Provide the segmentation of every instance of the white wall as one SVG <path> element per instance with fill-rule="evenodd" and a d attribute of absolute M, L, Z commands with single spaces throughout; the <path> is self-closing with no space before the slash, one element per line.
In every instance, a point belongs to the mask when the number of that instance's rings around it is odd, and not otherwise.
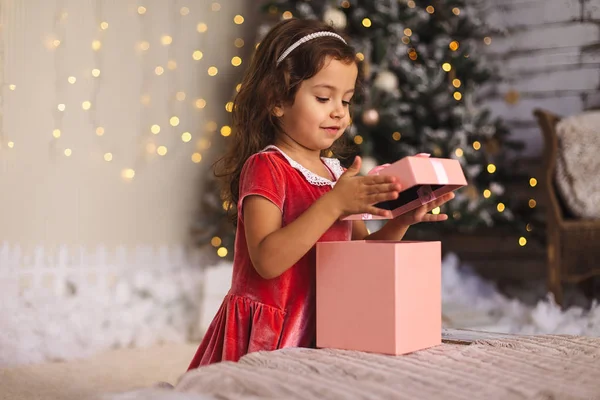
<path fill-rule="evenodd" d="M 535 156 L 540 154 L 542 143 L 541 133 L 532 116 L 533 108 L 543 108 L 565 116 L 593 107 L 600 107 L 600 0 L 487 0 L 488 14 L 487 20 L 495 27 L 505 30 L 505 35 L 494 37 L 491 44 L 487 49 L 491 61 L 499 67 L 503 80 L 496 88 L 496 93 L 489 99 L 489 103 L 495 113 L 504 117 L 509 124 L 515 137 L 523 139 L 528 145 L 527 154 Z M 512 91 L 518 93 L 519 99 L 515 104 L 509 104 L 504 97 Z"/>
<path fill-rule="evenodd" d="M 0 364 L 15 361 L 39 361 L 43 358 L 67 358 L 111 346 L 145 345 L 164 340 L 185 340 L 198 333 L 204 270 L 188 246 L 188 232 L 200 200 L 202 178 L 215 150 L 220 127 L 230 120 L 224 104 L 231 99 L 254 42 L 253 5 L 241 0 L 222 0 L 217 10 L 215 1 L 201 0 L 0 0 L 1 27 L 0 42 L 1 119 L 0 124 L 0 300 L 6 305 L 0 312 Z M 132 180 L 121 176 L 128 168 L 136 171 Z M 242 66 L 232 66 L 233 56 L 242 56 Z M 247 18 L 242 25 L 233 22 L 237 13 Z M 235 38 L 243 38 L 246 43 L 241 49 L 234 45 Z M 207 74 L 210 66 L 219 68 L 216 77 Z M 193 153 L 202 153 L 200 164 L 192 161 Z M 162 127 L 158 135 L 150 132 L 154 123 Z M 199 97 L 207 101 L 204 108 L 195 107 Z M 157 154 L 158 145 L 168 148 L 164 156 Z M 193 52 L 201 50 L 204 57 L 194 61 Z M 180 118 L 177 126 L 169 125 L 172 115 Z M 207 32 L 198 32 L 198 23 L 206 23 Z M 172 38 L 171 44 L 161 43 L 165 34 Z M 182 141 L 184 131 L 192 136 L 189 142 Z M 94 68 L 101 70 L 98 78 L 91 75 Z M 165 70 L 160 76 L 155 72 L 158 65 Z M 88 100 L 92 104 L 88 111 L 82 105 Z M 143 15 L 137 11 L 142 4 L 146 9 Z M 60 129 L 60 137 L 54 137 L 53 130 Z M 103 135 L 96 134 L 99 126 L 105 130 Z M 101 45 L 94 51 L 93 41 Z M 67 106 L 59 112 L 58 104 Z"/>

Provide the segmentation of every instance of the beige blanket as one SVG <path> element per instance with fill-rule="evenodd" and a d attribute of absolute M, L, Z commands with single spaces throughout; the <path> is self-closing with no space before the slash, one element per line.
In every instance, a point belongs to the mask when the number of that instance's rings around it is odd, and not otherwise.
<path fill-rule="evenodd" d="M 538 336 L 478 341 L 470 345 L 446 343 L 440 346 L 408 355 L 396 357 L 338 350 L 286 349 L 270 353 L 254 353 L 246 356 L 238 363 L 226 362 L 201 368 L 184 375 L 172 392 L 147 392 L 137 397 L 131 395 L 126 399 L 194 399 L 193 395 L 213 396 L 217 399 L 345 399 L 349 400 L 410 399 L 470 399 L 524 399 L 547 400 L 600 399 L 600 339 L 568 336 Z"/>

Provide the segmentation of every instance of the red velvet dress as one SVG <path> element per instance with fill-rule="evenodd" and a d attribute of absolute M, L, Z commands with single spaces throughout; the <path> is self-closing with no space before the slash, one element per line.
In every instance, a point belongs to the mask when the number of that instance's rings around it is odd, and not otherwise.
<path fill-rule="evenodd" d="M 282 210 L 282 226 L 295 220 L 320 197 L 332 189 L 334 182 L 320 177 L 304 168 L 274 146 L 269 146 L 263 151 L 250 157 L 243 168 L 240 181 L 240 194 L 232 282 L 230 289 L 206 333 L 188 369 L 221 361 L 236 361 L 245 354 L 257 351 L 268 351 L 289 347 L 315 347 L 315 247 L 279 277 L 265 280 L 256 272 L 249 257 L 244 230 L 242 203 L 247 195 L 257 195 L 265 197 Z M 332 241 L 351 240 L 352 221 L 337 221 L 318 241 Z M 338 160 L 323 158 L 323 162 L 337 180 L 343 171 Z"/>

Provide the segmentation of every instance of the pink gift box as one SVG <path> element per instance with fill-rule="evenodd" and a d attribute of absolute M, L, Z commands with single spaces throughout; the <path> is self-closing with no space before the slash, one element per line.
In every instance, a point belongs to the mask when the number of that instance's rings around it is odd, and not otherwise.
<path fill-rule="evenodd" d="M 376 204 L 376 207 L 391 211 L 394 218 L 455 190 L 468 185 L 461 166 L 458 160 L 439 158 L 431 158 L 426 154 L 414 156 L 408 156 L 388 166 L 377 168 L 376 175 L 391 175 L 397 177 L 402 189 L 397 199 Z M 387 218 L 366 213 L 347 216 L 343 220 L 354 220 L 387 219 Z"/>
<path fill-rule="evenodd" d="M 401 355 L 441 344 L 441 242 L 364 241 L 318 242 L 316 249 L 317 264 L 316 275 L 316 308 L 317 347 L 354 350 L 393 355 Z"/>

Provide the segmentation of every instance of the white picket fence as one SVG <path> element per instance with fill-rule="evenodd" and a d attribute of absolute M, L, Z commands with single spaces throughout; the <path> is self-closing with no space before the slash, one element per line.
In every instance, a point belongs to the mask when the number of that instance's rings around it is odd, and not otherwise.
<path fill-rule="evenodd" d="M 112 250 L 100 245 L 91 251 L 81 247 L 73 248 L 66 246 L 49 249 L 39 246 L 27 252 L 20 246 L 0 242 L 0 300 L 4 306 L 0 308 L 0 366 L 77 358 L 115 347 L 141 347 L 167 342 L 182 342 L 199 340 L 203 332 L 202 319 L 205 277 L 201 254 L 179 246 L 161 247 L 141 246 L 131 249 L 120 247 Z"/>
<path fill-rule="evenodd" d="M 120 276 L 134 274 L 138 270 L 146 273 L 175 274 L 184 274 L 186 268 L 200 268 L 198 255 L 194 258 L 181 246 L 155 248 L 151 246 L 141 246 L 131 250 L 124 247 L 118 247 L 111 253 L 105 246 L 98 246 L 92 253 L 81 246 L 74 250 L 66 246 L 60 246 L 57 250 L 50 252 L 42 246 L 38 246 L 29 254 L 24 252 L 19 245 L 10 246 L 6 241 L 0 245 L 0 279 L 6 282 L 2 286 L 4 295 L 8 295 L 7 290 L 14 296 L 21 296 L 24 292 L 39 290 L 50 291 L 57 297 L 72 295 L 69 285 L 78 285 L 80 289 L 93 289 L 103 292 L 113 290 Z"/>

